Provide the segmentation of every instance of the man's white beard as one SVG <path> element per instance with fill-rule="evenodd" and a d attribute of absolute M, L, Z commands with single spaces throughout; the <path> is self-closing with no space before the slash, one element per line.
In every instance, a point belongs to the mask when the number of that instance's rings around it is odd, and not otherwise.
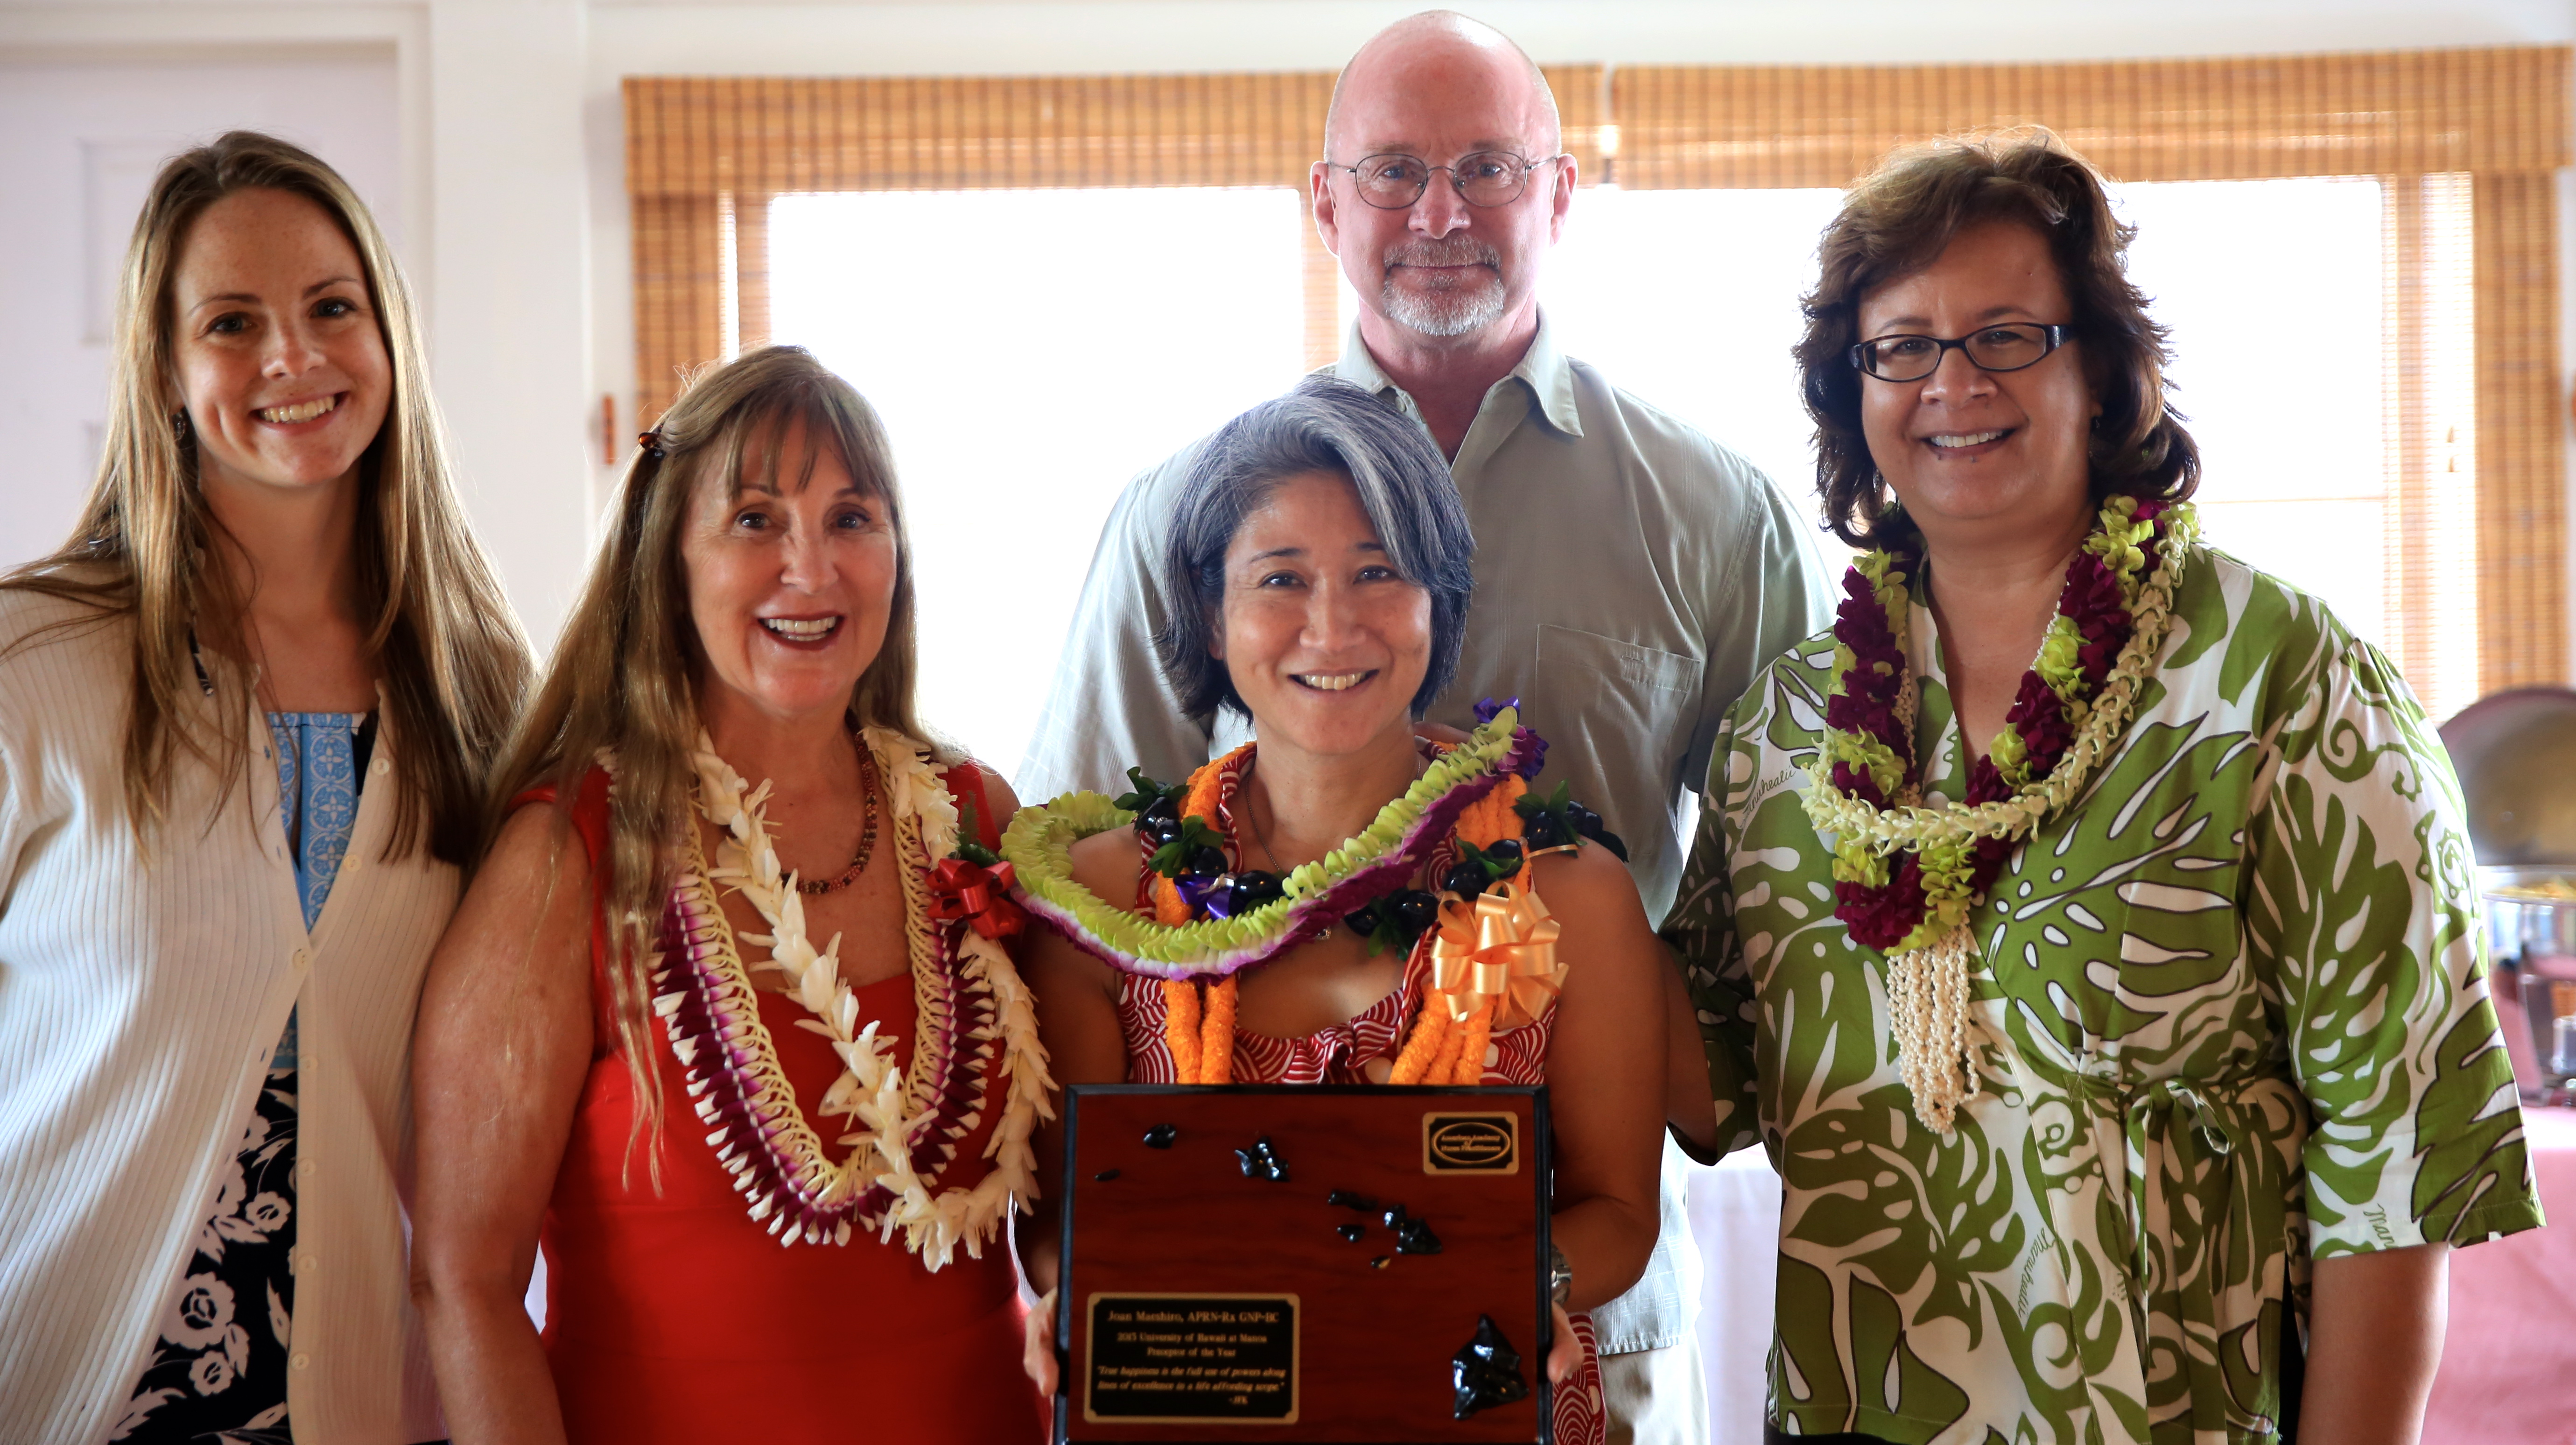
<path fill-rule="evenodd" d="M 1388 319 L 1426 336 L 1453 337 L 1476 332 L 1500 318 L 1505 306 L 1505 291 L 1498 269 L 1499 256 L 1490 248 L 1468 239 L 1445 242 L 1412 242 L 1388 248 L 1380 299 Z M 1392 272 L 1397 264 L 1442 266 L 1479 265 L 1497 268 L 1475 274 L 1475 279 L 1464 285 L 1442 285 L 1426 291 L 1399 288 Z"/>
<path fill-rule="evenodd" d="M 1487 275 L 1476 285 L 1465 287 L 1446 287 L 1426 293 L 1401 289 L 1390 280 L 1381 291 L 1386 314 L 1394 322 L 1427 336 L 1450 337 L 1468 334 L 1488 326 L 1500 317 L 1505 306 L 1504 289 L 1499 277 Z"/>

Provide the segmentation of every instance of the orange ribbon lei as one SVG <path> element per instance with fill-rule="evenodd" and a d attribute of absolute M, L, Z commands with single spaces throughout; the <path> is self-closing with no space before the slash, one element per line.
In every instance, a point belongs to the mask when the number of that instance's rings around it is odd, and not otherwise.
<path fill-rule="evenodd" d="M 1230 975 L 1202 986 L 1197 980 L 1165 979 L 1160 986 L 1166 1008 L 1165 1040 L 1174 1060 L 1176 1084 L 1232 1084 L 1232 1063 L 1239 979 Z M 1193 772 L 1181 809 L 1183 817 L 1197 817 L 1212 826 L 1218 821 L 1223 779 L 1255 745 L 1248 742 Z M 1158 922 L 1175 926 L 1189 924 L 1194 914 L 1172 879 L 1157 874 L 1150 877 L 1149 890 Z"/>
<path fill-rule="evenodd" d="M 1567 966 L 1555 955 L 1560 926 L 1534 891 L 1503 881 L 1469 903 L 1453 896 L 1443 903 L 1431 951 L 1432 991 L 1453 1021 L 1463 1022 L 1488 1003 L 1492 1004 L 1491 1030 L 1498 1032 L 1532 1023 L 1559 994 Z"/>

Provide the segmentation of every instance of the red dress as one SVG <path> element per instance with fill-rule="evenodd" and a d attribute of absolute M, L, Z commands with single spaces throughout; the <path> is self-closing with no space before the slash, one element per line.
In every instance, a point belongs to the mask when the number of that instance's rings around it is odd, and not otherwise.
<path fill-rule="evenodd" d="M 649 1138 L 627 1148 L 637 1097 L 605 1006 L 605 932 L 593 918 L 594 1052 L 542 1233 L 548 1296 L 544 1337 L 569 1441 L 1037 1441 L 1047 1434 L 1042 1402 L 1021 1370 L 1022 1314 L 1006 1237 L 932 1274 L 903 1245 L 860 1233 L 844 1245 L 783 1247 L 755 1221 L 690 1110 L 681 1071 L 658 1021 L 650 1036 L 666 1102 L 657 1194 Z M 829 1042 L 795 1023 L 808 1015 L 792 999 L 762 991 L 759 1015 L 808 1121 L 829 1140 L 846 1129 L 811 1110 L 842 1071 Z M 908 1066 L 915 1018 L 912 978 L 904 972 L 856 991 L 863 1016 L 877 1019 Z M 988 1169 L 981 1152 L 1000 1114 L 1001 1070 L 991 1070 L 979 1122 L 931 1187 L 973 1186 Z M 572 814 L 590 857 L 601 856 L 608 831 L 606 772 L 593 769 Z M 980 773 L 969 763 L 945 775 L 952 796 L 980 801 Z M 519 801 L 552 801 L 552 790 L 536 790 Z"/>

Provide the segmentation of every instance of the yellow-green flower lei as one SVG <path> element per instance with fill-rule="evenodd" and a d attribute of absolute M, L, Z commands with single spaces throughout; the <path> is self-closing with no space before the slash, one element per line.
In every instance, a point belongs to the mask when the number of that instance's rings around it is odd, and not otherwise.
<path fill-rule="evenodd" d="M 1004 834 L 1001 853 L 1015 869 L 1015 894 L 1032 916 L 1120 971 L 1167 979 L 1223 977 L 1267 961 L 1411 877 L 1424 851 L 1446 837 L 1459 812 L 1534 755 L 1538 739 L 1518 726 L 1516 709 L 1504 707 L 1463 744 L 1433 762 L 1405 793 L 1387 803 L 1367 828 L 1327 856 L 1291 869 L 1283 881 L 1284 896 L 1233 917 L 1169 925 L 1139 915 L 1090 891 L 1073 878 L 1069 853 L 1075 841 L 1130 824 L 1136 816 L 1097 793 L 1076 791 L 1019 811 Z"/>
<path fill-rule="evenodd" d="M 1980 852 L 1993 867 L 2003 845 L 2019 840 L 2076 796 L 2126 727 L 2169 631 L 2174 592 L 2197 525 L 2188 505 L 2164 506 L 2151 521 L 2138 519 L 2135 499 L 2115 495 L 2101 509 L 2099 527 L 2083 544 L 2113 579 L 2130 618 L 2130 634 L 2100 686 L 2086 698 L 2081 626 L 2062 611 L 2053 614 L 2032 671 L 2058 702 L 2073 737 L 2046 776 L 2036 778 L 2019 728 L 2007 725 L 1987 755 L 2009 796 L 1970 806 L 1944 800 L 1926 805 L 1913 770 L 1887 740 L 1828 724 L 1803 804 L 1819 834 L 1833 840 L 1838 915 L 1858 933 L 1866 921 L 1878 943 L 1897 926 L 1911 925 L 1887 947 L 1886 1006 L 1900 1072 L 1922 1123 L 1947 1138 L 1958 1111 L 1978 1090 L 1979 1065 L 1969 1039 L 1970 972 L 1978 953 L 1967 918 L 1981 900 Z M 1845 589 L 1857 601 L 1862 581 L 1884 618 L 1896 664 L 1876 660 L 1864 676 L 1846 634 L 1881 656 L 1891 650 L 1866 612 L 1847 607 L 1837 627 L 1836 667 L 1827 702 L 1853 694 L 1855 679 L 1885 711 L 1863 704 L 1851 716 L 1909 746 L 1920 693 L 1909 668 L 1890 699 L 1885 685 L 1903 664 L 1909 608 L 1903 559 L 1882 551 L 1861 559 Z M 1903 894 L 1888 897 L 1902 854 L 1911 853 L 1922 913 L 1909 919 Z M 1847 793 L 1834 783 L 1837 763 L 1866 778 L 1888 805 Z M 2161 564 L 2146 572 L 2148 542 L 2152 541 Z"/>
<path fill-rule="evenodd" d="M 1894 752 L 1876 739 L 1839 729 L 1826 730 L 1803 803 L 1815 828 L 1835 840 L 1835 880 L 1885 888 L 1893 854 L 1916 852 L 1926 903 L 1924 918 L 1890 953 L 1921 949 L 1962 923 L 1976 902 L 1969 885 L 1971 844 L 1978 838 L 2018 839 L 2078 793 L 2126 725 L 2165 639 L 2186 550 L 2197 538 L 2196 514 L 2189 504 L 2167 505 L 2153 521 L 2136 520 L 2137 499 L 2120 494 L 2107 499 L 2082 549 L 2099 557 L 2118 581 L 2132 618 L 2132 634 L 2102 685 L 2086 700 L 2077 655 L 2082 639 L 2072 619 L 2054 613 L 2033 668 L 2068 707 L 2076 737 L 2047 778 L 2030 779 L 2018 732 L 2008 726 L 1995 739 L 1990 755 L 2015 795 L 1971 807 L 1945 800 L 1923 801 Z M 1901 557 L 1876 550 L 1853 564 L 1870 583 L 1902 652 L 1911 601 Z M 1837 761 L 1865 770 L 1895 805 L 1881 809 L 1834 786 L 1832 776 Z M 1901 725 L 1911 730 L 1918 694 L 1916 680 L 1907 676 L 1897 705 Z M 1832 693 L 1840 693 L 1855 658 L 1838 642 Z M 2158 567 L 2148 572 L 2145 546 L 2162 527 Z"/>

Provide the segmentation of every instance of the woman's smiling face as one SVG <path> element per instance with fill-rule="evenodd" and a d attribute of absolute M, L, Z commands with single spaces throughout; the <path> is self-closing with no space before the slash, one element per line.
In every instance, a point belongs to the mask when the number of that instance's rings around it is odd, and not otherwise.
<path fill-rule="evenodd" d="M 699 681 L 703 709 L 738 703 L 783 721 L 846 712 L 859 679 L 880 652 L 889 623 L 899 564 L 897 540 L 882 498 L 861 489 L 836 451 L 797 417 L 770 437 L 746 445 L 739 478 L 717 476 L 712 466 L 694 480 L 680 542 L 689 606 L 704 665 Z M 773 447 L 781 460 L 773 468 L 767 457 Z"/>
<path fill-rule="evenodd" d="M 1428 670 L 1431 648 L 1431 599 L 1427 590 L 1397 573 L 1350 480 L 1338 473 L 1312 472 L 1286 478 L 1242 521 L 1225 554 L 1221 636 L 1213 643 L 1264 744 L 1283 743 L 1320 757 L 1354 754 L 1394 729 L 1410 733 L 1412 703 Z"/>
<path fill-rule="evenodd" d="M 390 362 L 357 248 L 323 207 L 302 195 L 255 187 L 236 192 L 210 204 L 186 230 L 172 274 L 170 356 L 176 384 L 196 438 L 202 483 L 292 489 L 328 484 L 350 475 L 384 422 L 392 385 Z"/>
<path fill-rule="evenodd" d="M 1944 352 L 1933 375 L 1911 383 L 1861 377 L 1863 425 L 1872 459 L 1911 517 L 1937 545 L 1946 536 L 2028 526 L 2050 529 L 2086 510 L 2090 422 L 2101 410 L 2083 369 L 2081 340 L 2072 339 L 2031 366 L 1997 374 L 1979 369 L 1960 348 Z M 2026 224 L 1990 221 L 1961 231 L 1929 266 L 1874 288 L 1862 298 L 1858 317 L 1863 341 L 1896 334 L 1957 338 L 1998 323 L 2064 324 L 2073 320 L 2069 296 L 2044 236 Z"/>

